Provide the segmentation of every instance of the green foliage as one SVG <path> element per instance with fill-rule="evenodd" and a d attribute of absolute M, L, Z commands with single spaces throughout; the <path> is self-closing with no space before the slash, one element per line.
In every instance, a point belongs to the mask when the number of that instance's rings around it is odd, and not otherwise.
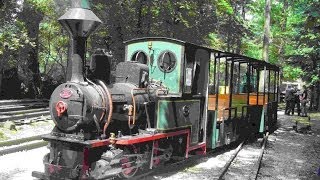
<path fill-rule="evenodd" d="M 310 84 L 314 85 L 315 84 L 319 82 L 320 80 L 319 75 L 313 74 L 312 73 L 311 78 Z"/>
<path fill-rule="evenodd" d="M 94 0 L 92 5 L 92 9 L 104 23 L 88 41 L 88 54 L 92 53 L 97 48 L 102 48 L 113 52 L 113 63 L 123 60 L 124 48 L 122 42 L 134 38 L 149 36 L 161 36 L 175 38 L 225 51 L 231 51 L 262 60 L 262 51 L 265 1 L 261 0 L 232 1 L 228 0 L 211 0 L 207 1 L 197 0 L 181 0 L 177 1 L 163 0 L 155 0 L 151 1 L 139 0 L 122 1 L 114 0 Z M 0 11 L 0 20 L 1 24 L 0 31 L 0 57 L 6 52 L 10 55 L 5 63 L 6 68 L 19 66 L 18 57 L 25 56 L 18 53 L 26 46 L 39 47 L 39 61 L 41 73 L 49 76 L 53 74 L 62 73 L 65 69 L 69 39 L 57 20 L 69 6 L 69 1 L 61 0 L 25 0 L 21 9 L 15 0 L 7 0 L 5 6 Z M 293 80 L 298 78 L 302 78 L 312 84 L 318 84 L 319 80 L 320 32 L 315 27 L 320 27 L 320 2 L 315 0 L 284 1 L 280 0 L 273 0 L 271 11 L 271 40 L 269 58 L 271 63 L 283 66 L 284 78 Z M 39 41 L 29 37 L 26 22 L 18 18 L 25 7 L 31 8 L 31 13 L 43 16 L 39 29 Z"/>
<path fill-rule="evenodd" d="M 34 46 L 35 45 L 28 36 L 26 30 L 24 23 L 16 19 L 15 24 L 5 24 L 0 30 L 0 42 L 4 43 L 3 44 L 3 46 L 0 46 L 0 55 L 4 55 L 2 54 L 4 53 L 6 46 L 9 51 L 16 51 L 20 48 L 25 46 L 27 44 Z"/>
<path fill-rule="evenodd" d="M 207 38 L 208 43 L 209 41 L 209 46 L 212 48 L 220 50 L 225 49 L 227 46 L 225 42 L 220 38 L 219 37 L 217 33 L 213 32 L 209 34 Z"/>
<path fill-rule="evenodd" d="M 257 43 L 249 39 L 244 39 L 243 43 L 241 48 L 243 53 L 248 56 L 254 58 L 258 59 L 262 59 L 262 44 Z"/>
<path fill-rule="evenodd" d="M 215 3 L 215 4 L 217 7 L 218 12 L 223 13 L 230 15 L 232 15 L 234 12 L 232 7 L 229 1 L 225 0 L 216 0 Z"/>
<path fill-rule="evenodd" d="M 304 74 L 303 70 L 299 67 L 295 67 L 287 65 L 287 67 L 286 65 L 283 69 L 283 75 L 285 79 L 292 80 L 296 80 L 300 78 L 302 78 L 300 77 L 304 75 Z"/>
<path fill-rule="evenodd" d="M 51 13 L 55 13 L 54 12 L 53 8 L 52 10 L 53 0 L 25 0 L 26 2 L 27 3 L 34 8 L 35 8 L 35 10 L 42 13 L 42 14 L 51 15 L 53 14 Z"/>

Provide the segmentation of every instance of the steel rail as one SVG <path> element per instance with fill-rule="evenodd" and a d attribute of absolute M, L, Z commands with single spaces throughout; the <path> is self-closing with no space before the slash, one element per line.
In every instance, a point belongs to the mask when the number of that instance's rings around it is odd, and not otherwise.
<path fill-rule="evenodd" d="M 267 132 L 263 139 L 263 140 L 260 151 L 258 157 L 257 161 L 255 161 L 255 162 L 252 169 L 251 168 L 252 175 L 249 175 L 248 179 L 251 180 L 256 180 L 258 175 L 261 164 L 262 159 L 264 151 L 266 144 L 268 138 L 269 132 Z M 219 177 L 218 179 L 220 180 L 224 179 L 225 174 L 228 172 L 229 168 L 234 160 L 235 159 L 242 148 L 243 145 L 245 141 L 244 141 L 237 147 L 236 151 L 228 161 L 223 168 L 222 172 Z"/>
<path fill-rule="evenodd" d="M 254 168 L 253 171 L 255 175 L 256 176 L 252 179 L 256 180 L 258 176 L 259 171 L 261 166 L 261 162 L 263 157 L 264 152 L 267 140 L 268 140 L 269 132 L 267 132 L 264 138 L 263 144 L 260 152 L 259 155 L 258 161 L 255 163 L 254 167 L 258 167 L 256 168 Z M 249 177 L 250 180 L 253 178 Z"/>
<path fill-rule="evenodd" d="M 29 150 L 39 148 L 47 145 L 49 143 L 45 141 L 40 140 L 42 141 L 36 141 L 32 143 L 28 144 L 24 144 L 17 146 L 1 150 L 0 151 L 0 156 L 13 153 L 25 150 Z"/>
<path fill-rule="evenodd" d="M 222 172 L 219 177 L 219 178 L 217 179 L 222 180 L 225 174 L 228 170 L 231 164 L 238 154 L 242 148 L 245 141 L 242 141 L 238 146 L 236 149 L 236 151 L 232 156 L 227 162 L 224 166 Z"/>
<path fill-rule="evenodd" d="M 2 147 L 16 145 L 23 143 L 37 140 L 41 140 L 42 139 L 41 136 L 46 134 L 39 134 L 41 135 L 37 135 L 29 137 L 28 137 L 17 139 L 5 141 L 0 141 L 0 147 Z"/>

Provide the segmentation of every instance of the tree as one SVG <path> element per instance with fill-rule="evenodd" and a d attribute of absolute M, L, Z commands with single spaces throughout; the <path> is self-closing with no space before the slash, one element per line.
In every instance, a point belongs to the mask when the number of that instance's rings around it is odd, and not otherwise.
<path fill-rule="evenodd" d="M 36 9 L 36 8 L 31 0 L 26 0 L 23 5 L 23 9 L 21 13 L 19 13 L 18 19 L 23 23 L 26 29 L 28 36 L 34 44 L 25 45 L 25 46 L 21 48 L 21 59 L 24 64 L 20 64 L 21 68 L 26 79 L 24 81 L 28 88 L 28 92 L 30 97 L 41 97 L 41 80 L 39 68 L 38 54 L 39 50 L 39 38 L 38 40 L 40 22 L 41 22 L 44 16 L 40 11 Z M 31 81 L 27 79 L 31 77 Z"/>
<path fill-rule="evenodd" d="M 316 100 L 315 105 L 318 110 L 320 110 L 320 65 L 319 61 L 320 55 L 320 49 L 319 44 L 320 40 L 320 36 L 318 28 L 320 24 L 320 19 L 319 21 L 320 14 L 319 10 L 320 6 L 320 2 L 312 0 L 306 0 L 298 3 L 295 7 L 296 12 L 300 12 L 303 18 L 297 25 L 298 32 L 296 36 L 297 42 L 297 49 L 294 51 L 295 53 L 290 63 L 297 66 L 298 64 L 303 69 L 304 73 L 303 79 L 308 82 L 310 87 L 315 87 L 312 89 L 316 91 Z"/>
<path fill-rule="evenodd" d="M 41 96 L 41 80 L 39 68 L 39 31 L 39 27 L 43 18 L 52 12 L 50 9 L 52 0 L 47 1 L 37 0 L 25 0 L 23 1 L 12 0 L 0 3 L 1 7 L 0 13 L 3 15 L 0 19 L 3 24 L 0 30 L 0 39 L 4 46 L 0 46 L 0 57 L 4 70 L 14 68 L 18 73 L 20 78 L 26 86 L 24 90 L 28 93 L 30 97 Z M 3 48 L 7 46 L 7 50 Z"/>
<path fill-rule="evenodd" d="M 302 78 L 320 92 L 319 81 L 319 30 L 314 28 L 319 26 L 319 2 L 315 0 L 272 0 L 259 1 L 253 0 L 236 0 L 232 1 L 224 0 L 156 0 L 152 1 L 144 0 L 107 0 L 94 0 L 92 9 L 103 22 L 100 28 L 88 40 L 88 57 L 98 48 L 106 49 L 112 53 L 113 71 L 117 63 L 124 60 L 124 47 L 123 42 L 134 38 L 156 36 L 175 38 L 221 50 L 225 50 L 268 61 L 284 67 L 283 76 L 288 79 Z M 26 0 L 22 1 L 14 0 L 0 1 L 0 41 L 4 46 L 0 45 L 0 89 L 2 76 L 8 78 L 9 74 L 3 73 L 11 69 L 18 71 L 19 77 L 28 88 L 30 94 L 39 96 L 44 91 L 43 81 L 47 79 L 62 80 L 65 76 L 68 48 L 68 38 L 66 33 L 61 27 L 57 20 L 70 5 L 64 0 Z"/>
<path fill-rule="evenodd" d="M 17 5 L 16 1 L 12 0 L 5 1 L 1 0 L 0 3 L 0 22 L 1 26 L 0 31 L 0 96 L 1 98 L 2 87 L 3 73 L 5 69 L 6 60 L 9 58 L 9 50 L 12 49 L 18 45 L 17 40 L 16 38 L 13 38 L 14 34 L 9 31 L 8 31 L 12 26 L 14 22 L 13 17 L 13 15 L 17 13 Z M 10 42 L 10 40 L 14 40 L 13 39 L 15 40 Z"/>
<path fill-rule="evenodd" d="M 268 54 L 269 52 L 270 36 L 270 24 L 271 18 L 270 20 L 271 6 L 271 0 L 265 0 L 265 21 L 264 30 L 263 47 L 263 59 L 267 62 L 269 62 L 269 58 Z"/>

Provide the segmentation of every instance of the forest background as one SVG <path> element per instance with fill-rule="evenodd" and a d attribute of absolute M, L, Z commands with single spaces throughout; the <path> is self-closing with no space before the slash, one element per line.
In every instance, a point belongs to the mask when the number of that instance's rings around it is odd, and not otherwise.
<path fill-rule="evenodd" d="M 92 5 L 93 12 L 104 22 L 88 41 L 88 57 L 98 48 L 105 49 L 105 51 L 112 54 L 113 71 L 116 64 L 124 60 L 124 50 L 123 41 L 135 38 L 150 36 L 159 36 L 175 38 L 220 50 L 237 53 L 259 59 L 263 59 L 282 67 L 281 77 L 284 81 L 289 80 L 293 81 L 300 78 L 307 83 L 313 93 L 314 107 L 320 110 L 320 78 L 320 2 L 316 0 L 93 0 Z M 65 81 L 69 42 L 67 34 L 56 20 L 70 7 L 70 0 L 0 0 L 0 99 L 21 98 L 49 98 L 52 91 L 58 84 Z M 270 25 L 264 25 L 270 14 Z M 267 57 L 263 56 L 263 52 L 268 52 Z"/>

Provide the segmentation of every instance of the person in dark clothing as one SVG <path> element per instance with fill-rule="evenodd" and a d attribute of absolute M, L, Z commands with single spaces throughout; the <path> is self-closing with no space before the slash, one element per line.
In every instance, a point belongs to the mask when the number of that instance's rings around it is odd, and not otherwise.
<path fill-rule="evenodd" d="M 295 100 L 294 89 L 290 88 L 291 89 L 287 89 L 286 92 L 285 101 L 286 99 L 286 107 L 285 114 L 290 115 L 291 112 L 293 116 L 294 112 Z"/>
<path fill-rule="evenodd" d="M 300 96 L 297 88 L 295 86 L 294 90 L 295 94 L 294 92 L 295 98 L 295 103 L 294 107 L 297 107 L 297 112 L 299 117 L 301 112 L 300 105 Z"/>
<path fill-rule="evenodd" d="M 306 117 L 307 115 L 307 110 L 306 106 L 307 102 L 307 93 L 308 95 L 307 90 L 305 84 L 303 87 L 303 91 L 301 95 L 300 96 L 301 108 L 302 112 L 301 110 L 301 116 Z"/>
<path fill-rule="evenodd" d="M 291 87 L 288 88 L 288 86 L 285 92 L 285 96 L 284 100 L 286 104 L 285 109 L 285 114 L 288 115 L 289 107 L 289 102 L 288 98 L 289 100 L 290 89 Z"/>

